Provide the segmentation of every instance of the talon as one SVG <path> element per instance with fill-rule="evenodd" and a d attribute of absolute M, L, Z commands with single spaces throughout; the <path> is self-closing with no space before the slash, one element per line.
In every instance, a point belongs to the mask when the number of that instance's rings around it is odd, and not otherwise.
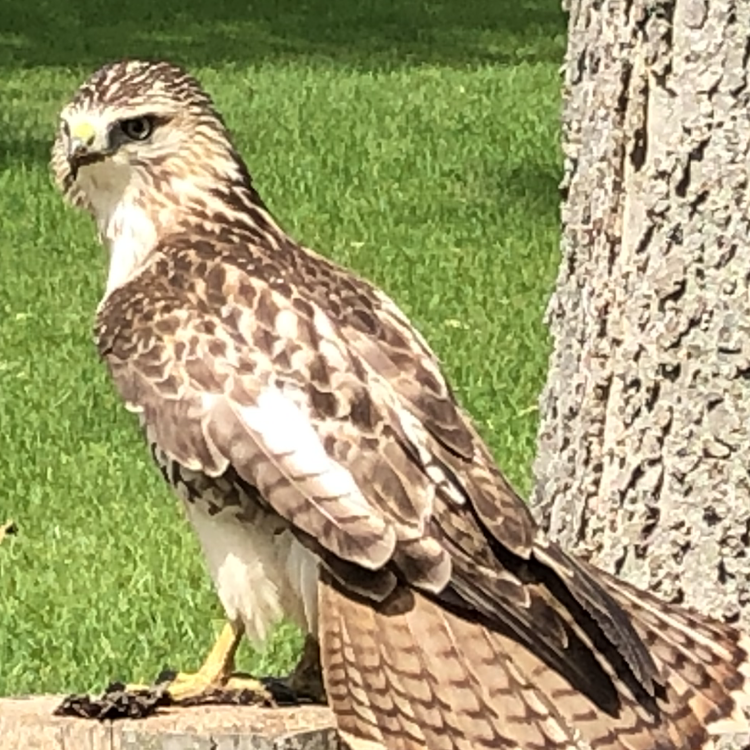
<path fill-rule="evenodd" d="M 155 690 L 155 686 L 138 683 L 130 683 L 124 684 L 115 682 L 107 686 L 105 693 L 116 691 L 132 694 L 147 693 L 153 693 Z M 156 687 L 158 688 L 159 684 L 157 683 Z"/>
<path fill-rule="evenodd" d="M 223 676 L 213 679 L 200 672 L 194 673 L 180 673 L 170 682 L 165 684 L 164 688 L 166 693 L 174 703 L 181 704 L 206 702 L 220 698 L 233 702 L 274 703 L 274 697 L 271 691 L 260 681 L 253 678 L 237 675 Z"/>
<path fill-rule="evenodd" d="M 242 638 L 244 627 L 238 624 L 229 622 L 225 624 L 214 645 L 203 664 L 197 672 L 191 673 L 179 672 L 166 682 L 162 683 L 165 691 L 174 702 L 178 703 L 190 700 L 194 700 L 225 689 L 233 674 L 236 652 Z M 173 676 L 164 673 L 164 677 Z"/>
<path fill-rule="evenodd" d="M 226 623 L 222 631 L 200 669 L 193 673 L 177 672 L 170 670 L 162 671 L 153 685 L 131 684 L 124 686 L 124 690 L 133 694 L 144 692 L 166 694 L 173 703 L 199 702 L 203 699 L 207 700 L 217 693 L 225 691 L 234 678 L 233 674 L 236 652 L 244 632 L 244 627 L 235 623 Z M 262 690 L 264 695 L 268 693 L 256 680 L 250 685 L 245 685 L 244 690 L 252 688 Z"/>
<path fill-rule="evenodd" d="M 148 695 L 159 701 L 165 697 L 171 703 L 177 705 L 195 705 L 213 703 L 261 704 L 270 706 L 287 705 L 297 705 L 301 702 L 326 703 L 317 639 L 307 635 L 302 655 L 293 672 L 287 678 L 270 678 L 258 679 L 234 671 L 236 651 L 244 633 L 243 626 L 227 622 L 202 666 L 197 672 L 190 673 L 165 670 L 159 675 L 153 685 L 134 684 L 110 686 L 131 696 Z"/>

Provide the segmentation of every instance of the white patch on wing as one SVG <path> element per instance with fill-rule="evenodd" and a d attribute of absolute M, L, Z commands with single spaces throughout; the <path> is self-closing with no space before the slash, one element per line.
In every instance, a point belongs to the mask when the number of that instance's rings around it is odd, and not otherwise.
<path fill-rule="evenodd" d="M 464 505 L 466 501 L 464 492 L 442 468 L 432 455 L 425 442 L 424 426 L 407 409 L 398 409 L 398 416 L 401 427 L 412 446 L 417 450 L 420 461 L 424 467 L 426 473 L 435 486 L 439 487 L 456 505 Z"/>
<path fill-rule="evenodd" d="M 235 441 L 230 451 L 229 460 L 242 473 L 241 467 L 247 467 L 246 476 L 278 511 L 305 532 L 317 538 L 325 534 L 324 544 L 332 553 L 370 569 L 380 569 L 393 555 L 398 541 L 394 525 L 368 503 L 348 469 L 329 456 L 307 414 L 292 400 L 296 393 L 270 388 L 259 395 L 254 406 L 231 405 L 233 410 L 252 437 L 250 441 Z M 246 445 L 254 441 L 255 455 Z M 264 460 L 257 454 L 258 449 L 263 454 Z"/>
<path fill-rule="evenodd" d="M 323 488 L 327 497 L 346 497 L 346 505 L 366 513 L 371 512 L 371 508 L 362 496 L 358 487 L 348 471 L 328 456 L 316 431 L 305 414 L 292 400 L 277 389 L 269 389 L 259 395 L 256 406 L 238 408 L 237 412 L 251 430 L 262 437 L 264 451 L 283 462 L 284 474 L 303 488 L 312 479 L 318 492 Z"/>
<path fill-rule="evenodd" d="M 234 621 L 240 620 L 244 623 L 248 637 L 256 643 L 261 643 L 267 638 L 273 626 L 284 616 L 291 618 L 306 632 L 317 633 L 317 593 L 318 571 L 317 559 L 296 540 L 288 530 L 281 529 L 278 517 L 273 514 L 259 514 L 253 523 L 238 520 L 233 510 L 229 508 L 211 516 L 200 504 L 185 501 L 187 515 L 197 534 L 219 597 L 228 618 Z"/>
<path fill-rule="evenodd" d="M 292 310 L 282 309 L 276 316 L 275 324 L 277 333 L 281 338 L 296 340 L 299 334 L 298 327 L 298 319 L 296 314 Z"/>

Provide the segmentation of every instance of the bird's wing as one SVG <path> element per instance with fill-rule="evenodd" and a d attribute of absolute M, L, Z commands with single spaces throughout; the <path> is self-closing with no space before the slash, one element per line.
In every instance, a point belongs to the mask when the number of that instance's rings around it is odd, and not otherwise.
<path fill-rule="evenodd" d="M 124 401 L 141 414 L 162 449 L 186 467 L 220 475 L 229 465 L 248 483 L 349 581 L 363 577 L 364 590 L 385 595 L 397 575 L 453 603 L 520 626 L 526 637 L 541 639 L 565 662 L 566 637 L 558 598 L 547 591 L 559 575 L 609 639 L 619 647 L 637 677 L 649 687 L 654 667 L 627 620 L 591 577 L 538 536 L 526 506 L 504 481 L 485 447 L 454 400 L 432 352 L 394 304 L 370 286 L 300 248 L 284 261 L 295 273 L 291 284 L 283 266 L 265 255 L 243 254 L 181 236 L 138 279 L 113 293 L 100 312 L 99 346 Z M 551 582 L 539 580 L 554 569 Z"/>
<path fill-rule="evenodd" d="M 398 577 L 455 605 L 519 629 L 519 638 L 544 642 L 556 659 L 569 663 L 566 608 L 549 586 L 570 587 L 602 631 L 620 650 L 636 676 L 650 689 L 654 666 L 629 622 L 589 575 L 576 570 L 575 563 L 538 538 L 526 506 L 504 481 L 480 439 L 454 401 L 432 353 L 394 305 L 343 273 L 336 279 L 321 262 L 297 270 L 296 285 L 289 284 L 271 260 L 243 260 L 240 254 L 199 247 L 183 236 L 133 282 L 112 293 L 99 313 L 98 347 L 125 402 L 140 414 L 162 450 L 188 468 L 218 475 L 231 466 L 340 575 L 367 595 L 385 598 Z"/>
<path fill-rule="evenodd" d="M 434 352 L 396 304 L 381 290 L 312 251 L 294 246 L 289 260 L 310 299 L 331 317 L 353 357 L 361 363 L 371 383 L 381 383 L 416 423 L 438 473 L 443 472 L 449 480 L 441 486 L 457 492 L 469 502 L 443 506 L 440 501 L 447 492 L 439 492 L 435 518 L 449 518 L 450 532 L 442 543 L 454 548 L 454 575 L 464 597 L 474 595 L 473 605 L 481 609 L 483 594 L 466 581 L 474 576 L 465 571 L 487 557 L 490 570 L 507 551 L 500 579 L 508 584 L 505 575 L 509 569 L 517 570 L 518 558 L 529 560 L 532 571 L 521 565 L 520 577 L 537 584 L 540 576 L 553 571 L 576 601 L 620 650 L 638 679 L 650 690 L 654 664 L 627 620 L 606 591 L 589 572 L 544 537 L 537 528 L 527 506 L 504 477 L 468 417 L 457 404 Z M 536 625 L 537 635 L 557 628 L 557 618 L 548 607 L 529 595 L 531 587 L 525 585 L 525 611 Z M 480 568 L 478 580 L 487 581 L 487 570 Z M 513 577 L 510 590 L 517 594 L 518 579 Z M 460 540 L 460 549 L 456 551 L 454 541 Z"/>
<path fill-rule="evenodd" d="M 371 338 L 353 336 L 351 324 L 258 260 L 251 275 L 230 252 L 220 258 L 214 249 L 202 259 L 198 248 L 186 239 L 168 248 L 136 279 L 111 293 L 99 310 L 97 344 L 125 404 L 140 415 L 162 450 L 185 467 L 218 476 L 230 467 L 261 496 L 320 557 L 324 570 L 321 621 L 323 660 L 340 726 L 355 736 L 405 750 L 418 747 L 482 747 L 576 748 L 575 726 L 586 739 L 605 738 L 598 746 L 616 750 L 680 746 L 654 742 L 668 731 L 657 706 L 644 708 L 661 677 L 627 616 L 587 572 L 539 539 L 520 501 L 504 483 L 491 484 L 497 471 L 463 414 L 457 409 L 433 358 L 397 312 L 372 307 L 381 327 Z M 401 362 L 401 374 L 431 375 L 428 400 L 402 379 L 398 387 L 379 364 Z M 452 707 L 440 690 L 459 691 L 467 703 L 458 726 L 449 725 Z M 608 711 L 617 713 L 617 726 L 638 723 L 638 743 L 617 741 Z M 424 702 L 406 696 L 426 670 L 432 698 Z M 492 515 L 509 506 L 521 535 L 508 540 L 510 526 Z M 385 676 L 389 707 L 367 681 Z M 366 632 L 372 626 L 384 631 L 375 641 L 377 652 L 368 651 Z M 690 722 L 674 708 L 682 732 Z M 485 683 L 497 669 L 497 689 Z M 399 631 L 407 647 L 392 641 Z"/>
<path fill-rule="evenodd" d="M 266 502 L 337 564 L 357 566 L 366 571 L 384 571 L 390 563 L 407 568 L 408 579 L 438 593 L 451 578 L 450 554 L 438 540 L 434 524 L 439 520 L 448 526 L 455 520 L 446 512 L 436 519 L 436 496 L 444 495 L 442 507 L 469 505 L 460 481 L 431 454 L 431 437 L 414 414 L 405 409 L 384 376 L 377 378 L 321 306 L 303 295 L 251 277 L 232 264 L 215 263 L 206 274 L 184 272 L 199 260 L 190 247 L 170 253 L 134 282 L 113 293 L 99 312 L 98 345 L 121 394 L 130 408 L 139 412 L 162 449 L 184 466 L 218 476 L 231 465 L 245 481 L 258 488 Z M 455 545 L 471 544 L 475 529 L 447 529 Z M 508 596 L 527 598 L 520 583 L 507 576 Z"/>
<path fill-rule="evenodd" d="M 399 307 L 380 289 L 309 249 L 293 245 L 287 249 L 287 264 L 293 268 L 297 280 L 305 287 L 305 297 L 329 317 L 339 337 L 347 343 L 348 350 L 366 372 L 371 382 L 384 381 L 387 389 L 403 408 L 417 421 L 431 445 L 433 455 L 457 473 L 471 472 L 470 481 L 461 476 L 456 477 L 481 520 L 495 539 L 514 554 L 528 559 L 540 535 L 528 508 L 503 476 L 476 430 L 456 401 L 436 355 Z"/>

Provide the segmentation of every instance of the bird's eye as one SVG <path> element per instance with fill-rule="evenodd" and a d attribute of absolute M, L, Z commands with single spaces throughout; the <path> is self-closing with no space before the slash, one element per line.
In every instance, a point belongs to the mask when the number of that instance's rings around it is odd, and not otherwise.
<path fill-rule="evenodd" d="M 120 121 L 120 127 L 124 134 L 132 140 L 139 141 L 146 140 L 152 133 L 154 125 L 152 118 L 146 117 L 140 117 Z"/>

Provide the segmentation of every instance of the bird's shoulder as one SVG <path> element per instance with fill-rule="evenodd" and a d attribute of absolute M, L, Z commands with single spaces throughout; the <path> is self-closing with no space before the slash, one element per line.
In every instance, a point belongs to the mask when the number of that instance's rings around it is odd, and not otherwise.
<path fill-rule="evenodd" d="M 456 455 L 473 461 L 478 439 L 456 401 L 436 355 L 405 314 L 384 291 L 345 268 L 286 237 L 258 237 L 239 228 L 225 227 L 213 233 L 182 233 L 163 239 L 140 274 L 118 289 L 113 290 L 100 307 L 96 327 L 96 343 L 103 358 L 122 362 L 149 352 L 153 359 L 163 360 L 166 355 L 196 358 L 200 349 L 226 356 L 230 350 L 248 366 L 256 355 L 269 355 L 275 372 L 285 371 L 297 378 L 320 378 L 320 368 L 352 366 L 361 378 L 382 380 L 439 442 Z"/>

